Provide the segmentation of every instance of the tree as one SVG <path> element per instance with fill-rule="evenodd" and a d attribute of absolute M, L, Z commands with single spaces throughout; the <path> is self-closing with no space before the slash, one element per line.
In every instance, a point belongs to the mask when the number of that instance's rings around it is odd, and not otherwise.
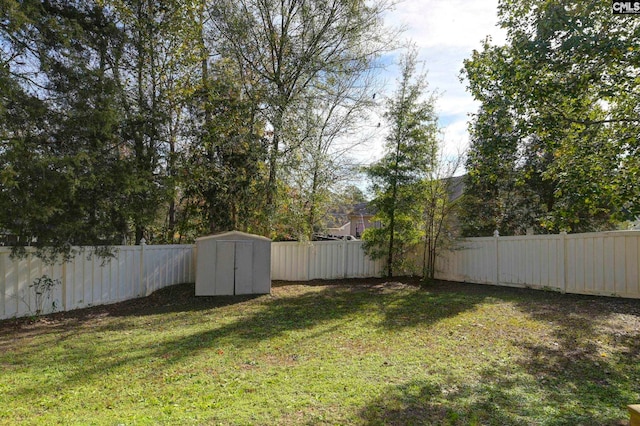
<path fill-rule="evenodd" d="M 344 137 L 367 103 L 366 77 L 393 35 L 382 31 L 381 14 L 388 5 L 385 0 L 364 3 L 359 0 L 259 0 L 212 2 L 208 0 L 127 0 L 29 1 L 3 0 L 0 15 L 0 201 L 5 207 L 0 214 L 0 230 L 22 245 L 52 246 L 52 253 L 70 254 L 75 245 L 107 245 L 139 241 L 167 242 L 191 240 L 201 233 L 233 228 L 267 234 L 273 233 L 272 221 L 285 191 L 295 191 L 303 220 L 296 230 L 319 227 L 322 207 L 336 180 L 335 169 L 347 169 L 331 158 L 335 141 Z"/>
<path fill-rule="evenodd" d="M 296 189 L 297 198 L 302 216 L 300 229 L 294 232 L 302 238 L 311 238 L 312 234 L 324 228 L 327 217 L 326 213 L 333 205 L 334 199 L 333 194 L 341 191 L 343 186 L 352 180 L 359 171 L 351 155 L 353 148 L 365 142 L 371 137 L 362 124 L 367 122 L 368 114 L 374 105 L 375 79 L 370 70 L 365 67 L 358 72 L 354 70 L 352 74 L 341 79 L 331 79 L 314 88 L 305 96 L 303 106 L 296 115 L 300 124 L 299 134 L 290 137 L 300 141 L 299 147 L 293 150 L 287 165 L 288 175 L 283 179 Z"/>
<path fill-rule="evenodd" d="M 422 183 L 422 189 L 420 196 L 423 203 L 423 225 L 424 229 L 423 260 L 423 278 L 431 281 L 435 279 L 436 265 L 437 258 L 444 249 L 450 249 L 459 233 L 458 213 L 464 187 L 464 178 L 460 176 L 455 176 L 462 164 L 463 157 L 459 154 L 452 158 L 446 158 L 440 146 L 438 154 L 431 157 L 431 171 L 429 175 Z"/>
<path fill-rule="evenodd" d="M 363 237 L 365 241 L 364 248 L 369 256 L 375 259 L 386 258 L 386 275 L 392 277 L 393 273 L 405 265 L 407 250 L 418 242 L 421 235 L 418 225 L 423 214 L 423 205 L 420 196 L 420 185 L 429 175 L 437 149 L 437 118 L 434 111 L 434 95 L 423 101 L 427 85 L 425 74 L 416 75 L 417 53 L 416 49 L 412 49 L 400 60 L 401 76 L 398 81 L 398 88 L 388 103 L 384 118 L 389 121 L 390 131 L 386 139 L 386 149 L 384 157 L 367 169 L 367 173 L 372 182 L 374 198 L 371 203 L 377 211 L 374 220 L 380 221 L 383 227 L 366 230 Z"/>
<path fill-rule="evenodd" d="M 177 2 L 127 1 L 87 1 L 3 2 L 0 36 L 2 40 L 2 78 L 6 78 L 6 109 L 0 109 L 5 118 L 0 153 L 5 169 L 0 192 L 7 207 L 0 217 L 0 228 L 12 235 L 21 245 L 32 244 L 51 252 L 69 255 L 73 245 L 101 245 L 120 244 L 124 239 L 138 241 L 145 235 L 150 237 L 171 192 L 166 175 L 175 173 L 170 145 L 176 143 L 176 111 L 181 109 L 176 82 L 184 75 L 188 62 L 177 46 L 188 39 L 181 36 L 186 20 Z"/>
<path fill-rule="evenodd" d="M 514 235 L 523 234 L 527 228 L 534 226 L 536 218 L 541 216 L 539 197 L 527 188 L 522 170 L 522 133 L 518 122 L 516 110 L 517 101 L 507 87 L 485 77 L 491 75 L 510 75 L 510 60 L 508 48 L 492 46 L 486 41 L 482 52 L 474 52 L 472 58 L 465 62 L 465 72 L 469 83 L 468 87 L 474 97 L 482 103 L 469 126 L 471 142 L 466 158 L 465 191 L 466 195 L 462 201 L 464 206 L 461 210 L 462 231 L 464 236 L 491 236 L 496 229 L 503 235 Z"/>
<path fill-rule="evenodd" d="M 189 12 L 194 8 L 192 2 L 141 0 L 100 0 L 123 33 L 121 39 L 110 41 L 121 44 L 122 48 L 118 55 L 112 55 L 109 63 L 119 88 L 121 105 L 124 112 L 119 134 L 127 150 L 126 161 L 132 172 L 127 193 L 127 204 L 132 207 L 132 224 L 134 240 L 138 244 L 143 237 L 151 241 L 164 208 L 170 210 L 175 190 L 170 179 L 176 172 L 174 163 L 175 159 L 176 117 L 180 107 L 180 100 L 184 100 L 179 88 L 196 63 L 194 57 L 185 51 L 188 45 L 192 44 L 195 36 Z M 174 221 L 169 213 L 169 223 Z"/>
<path fill-rule="evenodd" d="M 1 34 L 6 56 L 3 60 L 7 81 L 2 122 L 6 123 L 2 137 L 0 160 L 3 164 L 0 197 L 3 207 L 0 217 L 0 228 L 16 237 L 12 243 L 19 252 L 25 244 L 38 246 L 41 257 L 52 259 L 59 255 L 70 256 L 75 245 L 107 245 L 121 242 L 126 232 L 127 212 L 123 200 L 129 172 L 120 160 L 121 153 L 117 133 L 120 114 L 116 85 L 106 63 L 106 58 L 114 48 L 108 40 L 117 38 L 119 31 L 98 5 L 49 2 L 41 4 L 25 2 L 6 9 Z"/>
<path fill-rule="evenodd" d="M 197 123 L 191 142 L 181 156 L 179 185 L 182 190 L 182 219 L 179 226 L 181 233 L 198 235 L 204 233 L 218 232 L 232 229 L 255 232 L 264 204 L 264 164 L 266 153 L 263 122 L 258 121 L 255 104 L 249 99 L 243 98 L 241 85 L 233 76 L 237 74 L 234 62 L 224 59 L 208 65 L 209 73 L 206 84 L 202 90 L 193 94 L 190 115 L 193 123 Z"/>
<path fill-rule="evenodd" d="M 478 131 L 473 143 L 483 150 L 501 147 L 497 152 L 515 153 L 515 160 L 512 164 L 515 177 L 504 177 L 516 183 L 517 197 L 526 207 L 511 213 L 515 222 L 530 224 L 541 232 L 582 231 L 609 229 L 621 218 L 622 205 L 628 204 L 632 213 L 638 213 L 638 187 L 631 188 L 637 173 L 637 137 L 640 123 L 633 111 L 640 99 L 637 88 L 629 83 L 640 71 L 638 56 L 634 53 L 640 38 L 640 24 L 630 16 L 612 16 L 609 5 L 596 1 L 582 2 L 578 5 L 559 1 L 530 0 L 522 2 L 503 0 L 499 8 L 500 24 L 508 30 L 507 45 L 499 49 L 486 43 L 484 48 L 464 64 L 472 94 L 483 103 L 474 125 Z M 497 131 L 495 137 L 482 129 L 497 112 L 507 118 L 513 133 Z M 488 179 L 501 174 L 471 167 L 469 176 Z M 506 180 L 495 181 L 494 189 L 507 187 Z M 478 204 L 495 202 L 487 198 L 480 198 Z M 476 161 L 479 157 L 472 154 L 469 161 Z M 498 105 L 500 95 L 504 102 Z M 510 134 L 511 142 L 504 139 Z"/>
<path fill-rule="evenodd" d="M 307 91 L 312 87 L 316 89 L 325 81 L 346 79 L 364 69 L 372 67 L 377 56 L 389 47 L 393 34 L 382 30 L 382 13 L 390 7 L 386 0 L 363 2 L 356 0 L 316 0 L 312 1 L 294 0 L 226 0 L 217 2 L 211 9 L 217 37 L 223 40 L 222 53 L 236 59 L 247 96 L 260 98 L 264 103 L 263 116 L 272 130 L 269 147 L 268 166 L 268 180 L 266 189 L 268 222 L 272 222 L 276 209 L 279 168 L 282 157 L 299 146 L 302 141 L 288 138 L 287 127 L 296 123 L 295 108 L 301 105 Z"/>

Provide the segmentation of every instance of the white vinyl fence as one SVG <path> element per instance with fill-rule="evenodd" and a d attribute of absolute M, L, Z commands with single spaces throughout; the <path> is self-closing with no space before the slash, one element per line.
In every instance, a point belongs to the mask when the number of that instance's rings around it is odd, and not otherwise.
<path fill-rule="evenodd" d="M 457 249 L 446 252 L 438 259 L 437 278 L 443 280 L 556 290 L 571 293 L 640 298 L 640 230 L 582 234 L 473 238 L 462 241 Z M 64 311 L 102 304 L 107 304 L 148 295 L 161 288 L 180 283 L 195 282 L 196 260 L 195 247 L 190 245 L 152 246 L 117 246 L 115 258 L 105 262 L 95 256 L 89 259 L 86 254 L 79 254 L 68 263 L 49 266 L 33 256 L 18 260 L 10 258 L 10 249 L 0 247 L 0 319 L 29 316 L 39 309 L 32 283 L 44 274 L 59 283 L 43 303 L 43 312 Z M 303 281 L 318 279 L 336 279 L 381 276 L 383 261 L 372 261 L 364 255 L 361 241 L 328 241 L 311 243 L 277 242 L 271 244 L 271 276 L 272 280 Z"/>
<path fill-rule="evenodd" d="M 113 303 L 147 295 L 161 288 L 178 283 L 195 282 L 194 264 L 195 260 L 193 246 L 180 245 L 148 246 L 115 246 L 115 257 L 107 260 L 94 256 L 89 258 L 86 253 L 78 253 L 69 263 L 46 265 L 36 256 L 29 256 L 23 259 L 12 259 L 8 248 L 0 248 L 0 319 L 26 316 L 34 314 L 40 307 L 32 284 L 37 279 L 45 275 L 57 283 L 42 303 L 42 312 L 65 311 L 97 305 Z"/>
<path fill-rule="evenodd" d="M 40 308 L 32 285 L 35 280 L 45 275 L 57 282 L 42 305 L 42 312 L 64 311 L 98 305 L 112 303 L 148 295 L 161 288 L 180 283 L 195 282 L 196 252 L 194 245 L 166 245 L 162 246 L 145 245 L 115 247 L 115 258 L 105 261 L 96 256 L 88 258 L 86 253 L 77 255 L 66 264 L 46 265 L 34 255 L 23 259 L 11 259 L 9 248 L 0 248 L 0 319 L 32 315 Z M 335 242 L 294 243 L 284 242 L 272 243 L 271 278 L 275 280 L 304 281 L 315 279 L 331 279 L 380 276 L 381 262 L 373 262 L 365 256 L 360 241 Z"/>
<path fill-rule="evenodd" d="M 383 266 L 382 261 L 373 261 L 366 256 L 362 248 L 363 241 L 323 241 L 310 243 L 284 242 L 276 242 L 271 244 L 272 249 L 271 260 L 271 272 L 273 280 L 296 281 L 306 281 L 316 279 L 330 279 L 380 277 Z"/>
<path fill-rule="evenodd" d="M 556 290 L 569 293 L 640 298 L 640 231 L 615 231 L 595 233 L 472 238 L 462 241 L 456 250 L 444 253 L 438 260 L 437 279 L 466 282 Z"/>

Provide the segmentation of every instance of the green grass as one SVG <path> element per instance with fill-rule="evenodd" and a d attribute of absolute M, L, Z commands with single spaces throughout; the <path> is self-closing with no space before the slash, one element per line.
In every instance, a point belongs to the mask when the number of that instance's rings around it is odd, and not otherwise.
<path fill-rule="evenodd" d="M 211 424 L 312 425 L 316 424 L 553 425 L 618 425 L 628 418 L 626 405 L 640 401 L 640 301 L 563 295 L 557 293 L 440 282 L 425 288 L 380 280 L 275 285 L 271 295 L 256 297 L 193 298 L 193 285 L 172 286 L 145 299 L 46 317 L 34 322 L 16 320 L 0 322 L 0 424 L 166 425 Z"/>

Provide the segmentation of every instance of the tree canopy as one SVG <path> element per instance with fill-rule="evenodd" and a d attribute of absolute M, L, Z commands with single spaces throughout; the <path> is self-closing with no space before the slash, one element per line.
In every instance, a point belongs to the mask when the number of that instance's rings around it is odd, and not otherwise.
<path fill-rule="evenodd" d="M 4 245 L 41 247 L 42 255 L 72 254 L 74 246 L 105 246 L 127 242 L 187 242 L 202 234 L 232 229 L 255 232 L 278 239 L 280 230 L 273 221 L 289 222 L 292 234 L 307 235 L 322 224 L 317 206 L 332 193 L 337 180 L 328 167 L 333 141 L 348 135 L 374 91 L 369 81 L 380 54 L 391 46 L 393 33 L 383 30 L 382 14 L 389 5 L 386 1 L 322 0 L 253 1 L 167 0 L 0 1 L 0 165 L 0 237 Z M 302 222 L 281 200 L 290 200 L 298 185 L 302 189 L 299 204 L 305 207 Z"/>
<path fill-rule="evenodd" d="M 482 104 L 470 127 L 472 142 L 467 162 L 468 171 L 465 228 L 467 235 L 489 235 L 496 228 L 503 234 L 522 233 L 528 228 L 534 228 L 539 232 L 556 232 L 562 230 L 577 232 L 610 229 L 619 221 L 640 214 L 638 175 L 639 90 L 637 84 L 640 74 L 637 51 L 640 40 L 640 23 L 631 16 L 613 15 L 608 4 L 593 0 L 574 4 L 555 0 L 502 1 L 499 5 L 499 24 L 507 30 L 507 44 L 495 47 L 489 40 L 465 62 L 464 71 L 470 92 Z"/>

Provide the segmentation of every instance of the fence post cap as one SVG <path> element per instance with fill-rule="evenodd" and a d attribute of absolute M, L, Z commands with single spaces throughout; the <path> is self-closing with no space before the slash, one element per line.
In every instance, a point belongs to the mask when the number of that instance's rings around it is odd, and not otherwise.
<path fill-rule="evenodd" d="M 141 238 L 140 241 L 140 245 L 142 246 L 146 245 L 146 240 L 145 238 Z"/>
<path fill-rule="evenodd" d="M 496 230 L 498 229 L 494 230 L 493 236 L 495 237 L 499 237 L 500 235 L 498 230 Z"/>
<path fill-rule="evenodd" d="M 640 404 L 635 404 L 631 405 L 627 406 L 629 412 L 630 418 L 629 425 L 632 426 L 636 426 L 640 424 Z"/>

